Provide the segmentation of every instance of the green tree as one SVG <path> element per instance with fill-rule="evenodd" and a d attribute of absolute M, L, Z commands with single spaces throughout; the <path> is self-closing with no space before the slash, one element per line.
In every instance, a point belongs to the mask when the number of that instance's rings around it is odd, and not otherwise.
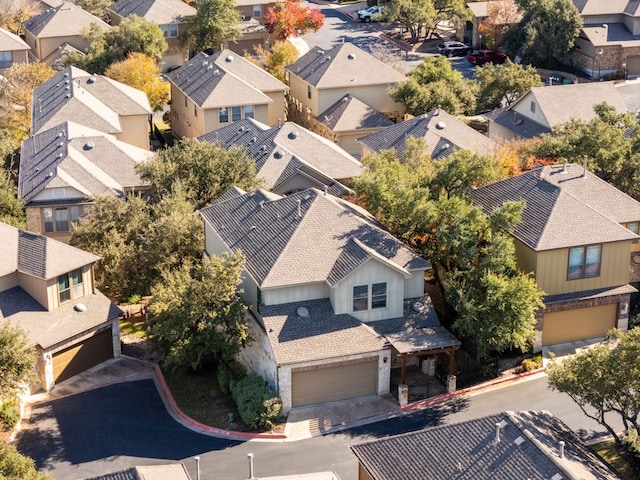
<path fill-rule="evenodd" d="M 268 50 L 259 45 L 256 46 L 253 53 L 245 52 L 245 58 L 262 68 L 282 82 L 286 82 L 285 71 L 285 67 L 293 63 L 297 60 L 299 53 L 295 46 L 287 40 L 274 42 Z"/>
<path fill-rule="evenodd" d="M 24 228 L 26 223 L 26 218 L 22 203 L 17 197 L 17 188 L 9 172 L 0 165 L 0 222 L 9 224 L 19 228 Z"/>
<path fill-rule="evenodd" d="M 0 441 L 0 480 L 53 480 L 53 478 L 47 474 L 38 472 L 35 467 L 34 461 L 30 458 L 20 454 L 14 446 L 5 444 Z"/>
<path fill-rule="evenodd" d="M 394 0 L 393 2 L 389 2 L 386 6 L 385 16 L 388 21 L 401 23 L 410 33 L 412 43 L 417 42 L 420 36 L 421 30 L 427 25 L 431 25 L 435 23 L 436 15 L 435 7 L 432 1 L 418 0 Z"/>
<path fill-rule="evenodd" d="M 633 430 L 637 434 L 640 430 L 638 419 L 640 411 L 640 365 L 637 360 L 640 353 L 640 329 L 633 329 L 625 333 L 615 330 L 610 331 L 605 343 L 599 344 L 557 363 L 552 364 L 548 371 L 549 384 L 552 389 L 565 393 L 578 405 L 586 416 L 593 419 L 603 426 L 612 436 L 618 445 L 622 445 L 622 438 L 610 422 L 612 416 L 621 419 L 626 432 Z"/>
<path fill-rule="evenodd" d="M 479 83 L 478 106 L 478 111 L 484 111 L 491 110 L 499 107 L 503 105 L 509 106 L 532 87 L 543 86 L 541 78 L 534 67 L 530 66 L 524 66 L 508 61 L 502 65 L 493 65 L 489 63 L 476 68 L 475 79 Z"/>
<path fill-rule="evenodd" d="M 238 39 L 241 33 L 239 26 L 242 19 L 240 12 L 237 8 L 235 0 L 202 0 L 198 2 L 196 15 L 188 19 L 189 25 L 186 36 L 183 41 L 188 42 L 191 50 L 194 55 L 202 51 L 208 50 L 217 51 L 222 49 L 225 42 L 232 42 Z"/>
<path fill-rule="evenodd" d="M 185 264 L 179 268 L 164 272 L 160 280 L 152 290 L 153 298 L 149 306 L 149 313 L 146 325 L 148 335 L 158 352 L 162 355 L 165 365 L 171 369 L 186 366 L 196 369 L 205 361 L 213 358 L 222 363 L 231 361 L 240 350 L 251 341 L 245 314 L 248 307 L 239 295 L 238 287 L 240 284 L 244 261 L 243 255 L 239 254 L 207 258 L 194 265 Z"/>
<path fill-rule="evenodd" d="M 592 121 L 572 120 L 554 128 L 553 135 L 546 135 L 538 142 L 531 145 L 527 152 L 541 159 L 560 161 L 565 160 L 582 163 L 584 158 L 588 158 L 588 168 L 604 180 L 631 196 L 640 199 L 640 127 L 632 114 L 619 112 L 610 105 L 603 103 L 593 107 L 597 115 Z"/>
<path fill-rule="evenodd" d="M 83 36 L 89 43 L 87 54 L 83 56 L 70 56 L 70 63 L 91 73 L 104 74 L 111 64 L 125 60 L 132 53 L 141 53 L 157 61 L 161 59 L 168 46 L 163 33 L 158 24 L 146 20 L 136 15 L 131 15 L 107 32 L 103 31 L 97 24 L 93 24 L 83 32 Z"/>
<path fill-rule="evenodd" d="M 36 362 L 36 354 L 35 349 L 30 343 L 25 332 L 20 327 L 14 326 L 5 320 L 0 322 L 0 402 L 13 398 L 21 384 L 26 383 L 33 379 Z"/>
<path fill-rule="evenodd" d="M 169 84 L 160 78 L 160 69 L 154 59 L 138 52 L 133 52 L 124 60 L 111 64 L 105 72 L 106 76 L 120 82 L 142 91 L 146 93 L 153 111 L 161 111 L 170 99 L 170 88 Z"/>
<path fill-rule="evenodd" d="M 518 55 L 522 58 L 523 63 L 532 63 L 539 66 L 554 66 L 558 61 L 563 62 L 568 60 L 568 55 L 572 50 L 583 25 L 582 16 L 575 6 L 573 0 L 515 0 L 522 14 L 521 22 L 506 31 L 503 38 L 504 44 L 508 51 Z"/>
<path fill-rule="evenodd" d="M 453 115 L 475 113 L 478 87 L 475 81 L 464 79 L 460 72 L 453 70 L 449 61 L 441 56 L 436 57 L 428 57 L 408 74 L 408 80 L 400 83 L 397 87 L 391 90 L 390 95 L 396 101 L 404 104 L 411 115 L 420 115 L 435 109 L 440 106 Z"/>
<path fill-rule="evenodd" d="M 439 23 L 443 21 L 449 22 L 456 27 L 460 27 L 467 20 L 471 19 L 471 11 L 467 8 L 465 0 L 433 0 L 433 3 L 436 15 L 434 20 L 427 30 L 426 37 L 429 38 L 432 32 L 435 32 Z"/>
<path fill-rule="evenodd" d="M 248 190 L 255 188 L 260 184 L 255 175 L 255 161 L 248 157 L 245 150 L 239 147 L 223 148 L 220 144 L 204 142 L 200 143 L 193 139 L 184 139 L 172 147 L 158 153 L 151 161 L 140 164 L 138 168 L 142 178 L 150 182 L 150 187 L 145 193 L 152 203 L 157 203 L 159 199 L 173 191 L 176 183 L 180 183 L 188 198 L 198 209 L 207 205 L 233 186 Z"/>
<path fill-rule="evenodd" d="M 19 36 L 24 34 L 24 30 L 22 23 L 38 13 L 39 7 L 37 0 L 0 0 L 0 28 L 3 28 Z"/>

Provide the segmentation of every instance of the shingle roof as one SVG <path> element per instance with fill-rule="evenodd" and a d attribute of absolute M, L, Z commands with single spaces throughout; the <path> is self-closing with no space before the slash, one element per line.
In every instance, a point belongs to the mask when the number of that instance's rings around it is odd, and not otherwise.
<path fill-rule="evenodd" d="M 571 478 L 590 480 L 618 479 L 619 477 L 564 424 L 550 412 L 506 412 L 460 423 L 443 425 L 350 446 L 352 451 L 373 480 L 424 480 L 426 471 L 430 480 L 472 479 L 477 480 L 507 480 L 520 479 L 541 480 Z M 558 450 L 560 440 L 565 442 L 564 456 L 560 457 Z M 499 441 L 495 442 L 498 423 L 500 427 Z"/>
<path fill-rule="evenodd" d="M 81 297 L 80 302 L 86 306 L 86 311 L 78 311 L 73 308 L 79 302 L 67 302 L 52 311 L 48 311 L 44 308 L 32 297 L 20 287 L 16 287 L 0 292 L 0 319 L 5 319 L 23 328 L 32 343 L 46 349 L 67 340 L 72 337 L 118 317 L 123 312 L 105 296 L 99 292 Z"/>
<path fill-rule="evenodd" d="M 406 80 L 405 76 L 361 49 L 350 43 L 345 43 L 334 46 L 327 50 L 313 48 L 291 65 L 287 66 L 286 70 L 313 86 L 320 89 L 327 88 L 347 87 L 356 88 L 360 86 L 387 84 L 392 85 Z"/>
<path fill-rule="evenodd" d="M 385 347 L 386 342 L 384 338 L 376 333 L 368 326 L 348 314 L 335 315 L 329 299 L 312 300 L 278 305 L 261 306 L 260 313 L 278 365 L 298 363 L 379 351 Z M 309 313 L 309 317 L 300 317 L 297 312 L 299 307 L 305 307 Z"/>
<path fill-rule="evenodd" d="M 97 261 L 100 258 L 92 254 L 44 236 L 21 230 L 3 223 L 0 223 L 0 262 L 0 277 L 16 272 L 20 272 L 38 278 L 47 280 Z"/>
<path fill-rule="evenodd" d="M 146 185 L 135 169 L 137 164 L 147 160 L 153 156 L 152 152 L 120 141 L 111 135 L 70 122 L 66 122 L 37 134 L 24 141 L 21 148 L 18 195 L 27 204 L 38 197 L 45 188 L 62 187 L 70 187 L 80 192 L 82 198 L 100 195 L 108 195 L 125 196 L 125 190 Z"/>
<path fill-rule="evenodd" d="M 318 183 L 323 183 L 341 193 L 349 189 L 335 181 L 361 176 L 363 165 L 353 157 L 332 142 L 292 122 L 287 122 L 279 127 L 269 128 L 252 119 L 245 119 L 198 137 L 198 141 L 219 142 L 226 148 L 233 146 L 244 147 L 248 155 L 256 161 L 256 171 L 266 182 L 266 188 L 275 189 L 298 171 L 317 179 Z"/>
<path fill-rule="evenodd" d="M 634 82 L 625 82 L 623 83 L 616 84 L 616 87 L 621 97 L 625 103 L 628 112 L 637 113 L 640 109 L 640 83 Z"/>
<path fill-rule="evenodd" d="M 32 117 L 31 132 L 34 134 L 70 119 L 85 126 L 109 133 L 118 133 L 122 132 L 121 116 L 138 115 L 147 115 L 153 112 L 145 93 L 116 81 L 97 75 L 91 75 L 76 67 L 67 67 L 34 89 L 32 105 Z"/>
<path fill-rule="evenodd" d="M 348 94 L 342 98 L 317 116 L 317 120 L 331 130 L 335 132 L 339 132 L 350 131 L 360 129 L 383 128 L 395 124 L 386 117 L 353 96 Z"/>
<path fill-rule="evenodd" d="M 515 3 L 501 2 L 496 2 L 489 0 L 491 1 L 480 1 L 467 3 L 466 5 L 472 12 L 475 17 L 479 18 L 488 17 L 490 8 L 496 8 L 496 12 L 500 13 L 501 18 L 493 21 L 496 22 L 494 23 L 507 25 L 516 23 L 521 20 L 521 15 L 518 11 L 517 5 Z M 495 7 L 491 5 L 495 3 Z"/>
<path fill-rule="evenodd" d="M 159 24 L 182 23 L 185 17 L 193 16 L 198 12 L 195 8 L 180 0 L 119 0 L 108 8 L 121 17 L 125 18 L 131 15 L 136 15 L 149 21 Z"/>
<path fill-rule="evenodd" d="M 479 154 L 492 154 L 495 147 L 495 142 L 444 111 L 442 108 L 403 122 L 398 123 L 366 136 L 359 138 L 357 141 L 373 152 L 378 152 L 384 149 L 394 149 L 400 158 L 404 158 L 407 136 L 426 139 L 428 150 L 432 158 L 437 159 L 448 155 L 457 149 L 466 149 Z"/>
<path fill-rule="evenodd" d="M 638 0 L 609 0 L 605 1 L 599 0 L 574 0 L 573 2 L 576 7 L 583 17 L 592 15 L 613 14 L 625 13 L 632 16 L 636 15 L 640 6 Z"/>
<path fill-rule="evenodd" d="M 517 112 L 513 111 L 508 108 L 503 108 L 498 111 L 489 113 L 484 115 L 490 120 L 513 132 L 518 138 L 532 138 L 552 133 L 551 129 Z"/>
<path fill-rule="evenodd" d="M 106 31 L 111 28 L 107 23 L 72 3 L 66 2 L 56 7 L 47 9 L 43 12 L 23 22 L 23 27 L 37 38 L 50 37 L 58 37 L 79 36 L 85 28 L 88 29 L 92 23 L 97 24 L 102 30 Z"/>
<path fill-rule="evenodd" d="M 5 52 L 12 51 L 31 50 L 28 44 L 18 36 L 4 29 L 0 28 L 0 51 Z"/>
<path fill-rule="evenodd" d="M 260 190 L 214 203 L 200 212 L 206 222 L 212 226 L 231 251 L 242 250 L 246 258 L 246 268 L 261 288 L 265 288 L 316 282 L 326 282 L 334 276 L 334 267 L 352 238 L 357 240 L 409 275 L 411 270 L 428 268 L 428 263 L 399 241 L 376 225 L 374 219 L 357 207 L 330 195 L 326 195 L 315 189 L 309 189 L 273 200 L 274 195 Z"/>
<path fill-rule="evenodd" d="M 183 464 L 178 464 L 157 465 L 147 466 L 139 466 L 102 475 L 85 479 L 86 480 L 192 480 Z"/>
<path fill-rule="evenodd" d="M 599 243 L 634 239 L 639 237 L 619 224 L 640 220 L 640 203 L 615 188 L 589 172 L 583 177 L 583 167 L 575 164 L 568 164 L 564 174 L 563 165 L 540 167 L 525 173 L 470 191 L 471 197 L 487 214 L 508 201 L 526 201 L 521 222 L 513 228 L 513 235 L 534 250 L 539 251 Z"/>
<path fill-rule="evenodd" d="M 213 108 L 234 105 L 258 105 L 271 103 L 274 101 L 264 92 L 285 91 L 288 87 L 260 68 L 235 53 L 225 49 L 210 56 L 202 52 L 191 59 L 188 63 L 177 69 L 166 74 L 168 79 L 194 102 L 203 108 Z"/>

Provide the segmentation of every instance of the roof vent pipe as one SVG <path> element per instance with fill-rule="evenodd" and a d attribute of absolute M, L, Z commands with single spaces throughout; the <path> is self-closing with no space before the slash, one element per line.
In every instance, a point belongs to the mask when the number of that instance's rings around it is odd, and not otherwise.
<path fill-rule="evenodd" d="M 324 195 L 326 196 L 328 192 L 328 186 L 326 185 L 324 185 Z"/>
<path fill-rule="evenodd" d="M 282 119 L 280 118 L 278 118 L 277 123 L 278 128 L 280 128 L 282 125 Z"/>
<path fill-rule="evenodd" d="M 560 441 L 559 444 L 559 456 L 560 458 L 564 458 L 565 454 L 565 443 L 564 441 Z"/>
<path fill-rule="evenodd" d="M 437 108 L 436 115 L 440 115 L 441 105 L 439 104 Z"/>
<path fill-rule="evenodd" d="M 495 425 L 496 427 L 495 438 L 495 442 L 496 444 L 500 442 L 500 432 L 501 428 L 500 423 L 496 423 Z"/>
<path fill-rule="evenodd" d="M 564 160 L 563 165 L 562 173 L 567 173 L 567 161 L 566 159 L 562 159 Z"/>
<path fill-rule="evenodd" d="M 583 162 L 583 172 L 582 177 L 584 178 L 586 177 L 587 167 L 587 155 L 584 155 Z"/>
<path fill-rule="evenodd" d="M 303 217 L 302 216 L 301 207 L 301 201 L 299 198 L 297 201 L 297 213 L 299 218 Z"/>
<path fill-rule="evenodd" d="M 254 478 L 253 459 L 253 453 L 248 453 L 247 455 L 249 462 L 249 480 L 253 480 L 255 477 Z"/>
<path fill-rule="evenodd" d="M 200 480 L 201 479 L 200 472 L 200 458 L 199 456 L 195 456 L 194 459 L 196 463 L 196 480 Z"/>

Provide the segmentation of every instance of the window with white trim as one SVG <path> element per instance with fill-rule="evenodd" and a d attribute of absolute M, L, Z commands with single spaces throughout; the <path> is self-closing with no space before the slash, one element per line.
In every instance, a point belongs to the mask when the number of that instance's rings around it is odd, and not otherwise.
<path fill-rule="evenodd" d="M 354 312 L 384 308 L 387 308 L 387 282 L 381 283 L 373 283 L 369 289 L 369 285 L 359 285 L 353 287 L 353 300 L 352 307 Z"/>
<path fill-rule="evenodd" d="M 252 105 L 248 105 L 244 107 L 244 112 L 245 118 L 255 118 L 255 107 Z"/>
<path fill-rule="evenodd" d="M 58 279 L 58 283 L 59 303 L 61 304 L 70 300 L 84 296 L 83 276 L 81 268 L 59 276 Z"/>

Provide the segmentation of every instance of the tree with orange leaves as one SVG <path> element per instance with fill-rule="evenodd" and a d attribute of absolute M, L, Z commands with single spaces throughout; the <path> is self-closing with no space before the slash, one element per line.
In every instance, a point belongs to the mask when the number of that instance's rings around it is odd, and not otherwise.
<path fill-rule="evenodd" d="M 265 27 L 275 40 L 284 40 L 292 36 L 296 36 L 316 31 L 324 25 L 325 16 L 318 10 L 302 4 L 302 0 L 286 0 L 283 2 L 279 2 L 273 7 L 269 7 L 265 16 L 266 20 Z"/>
<path fill-rule="evenodd" d="M 478 26 L 478 30 L 486 37 L 492 40 L 494 46 L 499 46 L 503 30 L 508 26 L 516 24 L 520 21 L 521 17 L 518 7 L 513 0 L 490 0 L 487 4 L 487 17 L 482 20 Z"/>

